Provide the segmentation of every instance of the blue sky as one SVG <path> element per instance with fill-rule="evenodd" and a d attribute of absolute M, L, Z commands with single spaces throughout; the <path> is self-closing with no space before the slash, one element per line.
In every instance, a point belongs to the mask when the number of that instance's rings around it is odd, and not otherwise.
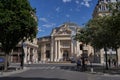
<path fill-rule="evenodd" d="M 79 25 L 79 26 L 83 26 L 83 24 L 87 23 L 87 22 L 91 17 L 92 19 L 92 15 L 95 5 L 96 5 L 98 0 L 29 0 L 32 7 L 35 8 L 36 8 L 36 13 L 37 11 L 36 15 L 38 18 L 38 32 L 37 37 L 41 37 L 50 35 L 51 32 L 54 27 L 60 27 L 58 26 L 66 22 L 73 22 Z"/>

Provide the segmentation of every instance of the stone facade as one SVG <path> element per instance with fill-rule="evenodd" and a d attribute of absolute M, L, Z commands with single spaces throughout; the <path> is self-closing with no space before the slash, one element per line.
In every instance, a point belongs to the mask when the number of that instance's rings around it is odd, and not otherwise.
<path fill-rule="evenodd" d="M 33 42 L 26 40 L 24 43 L 23 49 L 24 51 L 24 63 L 29 63 L 27 62 L 36 63 L 38 62 L 38 58 L 37 49 L 38 51 L 37 39 L 35 39 L 37 38 L 33 39 Z M 17 46 L 11 51 L 13 52 L 10 52 L 9 57 L 9 62 L 16 63 L 20 63 L 21 59 L 20 60 L 20 56 L 22 53 L 22 42 L 23 41 L 19 42 Z M 0 48 L 0 51 L 1 55 L 4 55 L 4 53 Z"/>
<path fill-rule="evenodd" d="M 28 63 L 29 62 L 34 63 L 38 62 L 38 56 L 37 51 L 38 47 L 37 43 L 37 39 L 33 39 L 33 42 L 27 40 L 23 43 L 24 57 L 24 63 Z M 17 46 L 12 50 L 11 55 L 11 62 L 20 62 L 20 56 L 22 53 L 22 42 L 19 42 Z"/>
<path fill-rule="evenodd" d="M 95 7 L 93 14 L 93 18 L 97 16 L 103 16 L 110 15 L 111 14 L 109 10 L 109 4 L 112 3 L 120 2 L 120 0 L 98 0 L 98 2 L 96 6 Z"/>
<path fill-rule="evenodd" d="M 82 52 L 82 50 L 80 50 L 80 44 L 82 44 L 82 42 L 79 42 L 73 39 L 75 38 L 73 37 L 80 28 L 79 26 L 73 23 L 68 22 L 70 23 L 65 23 L 62 25 L 53 29 L 50 35 L 51 36 L 49 36 L 38 38 L 38 43 L 39 47 L 38 51 L 39 55 L 39 60 L 42 61 L 49 61 L 56 62 L 65 61 L 69 61 L 70 58 L 76 58 L 81 56 Z M 93 52 L 93 51 L 92 47 L 88 45 L 84 45 L 84 49 L 86 49 L 88 53 L 88 55 Z"/>

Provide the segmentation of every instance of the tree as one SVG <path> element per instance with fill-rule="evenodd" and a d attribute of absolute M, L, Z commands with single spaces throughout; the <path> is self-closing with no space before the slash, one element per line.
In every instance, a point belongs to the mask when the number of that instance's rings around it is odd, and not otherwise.
<path fill-rule="evenodd" d="M 84 29 L 80 31 L 80 33 L 76 35 L 76 38 L 80 40 L 78 41 L 81 41 L 85 43 L 86 44 L 92 45 L 94 48 L 94 49 L 98 48 L 96 49 L 100 49 L 104 48 L 106 57 L 106 69 L 108 69 L 107 60 L 107 47 L 109 47 L 109 34 L 107 30 L 108 30 L 107 27 L 108 29 L 108 24 L 105 22 L 110 18 L 106 17 L 96 17 L 98 18 L 94 18 L 89 21 Z"/>
<path fill-rule="evenodd" d="M 106 69 L 108 69 L 107 58 L 107 48 L 112 48 L 116 50 L 116 59 L 118 64 L 118 54 L 117 50 L 120 46 L 120 35 L 119 37 L 120 33 L 120 3 L 113 3 L 113 4 L 108 7 L 110 7 L 110 11 L 111 15 L 109 15 L 101 17 L 97 17 L 92 19 L 87 23 L 86 27 L 79 31 L 78 35 L 77 33 L 75 39 L 79 39 L 78 40 L 91 45 L 95 48 L 102 49 L 100 48 L 104 48 L 106 60 Z"/>
<path fill-rule="evenodd" d="M 118 67 L 118 51 L 117 50 L 120 46 L 120 35 L 119 37 L 120 33 L 120 2 L 119 1 L 116 3 L 112 3 L 109 5 L 110 9 L 109 10 L 111 13 L 110 19 L 108 23 L 109 25 L 109 33 L 111 33 L 111 44 L 110 44 L 112 49 L 115 49 L 116 53 L 116 57 L 117 65 Z"/>
<path fill-rule="evenodd" d="M 6 56 L 5 65 L 5 70 L 7 70 L 7 60 L 8 62 L 7 58 L 12 49 L 22 40 L 31 39 L 32 41 L 32 38 L 36 37 L 37 31 L 37 20 L 36 22 L 34 15 L 35 17 L 35 12 L 30 5 L 29 1 L 27 0 L 0 0 L 0 42 L 2 46 L 3 51 L 4 51 Z"/>

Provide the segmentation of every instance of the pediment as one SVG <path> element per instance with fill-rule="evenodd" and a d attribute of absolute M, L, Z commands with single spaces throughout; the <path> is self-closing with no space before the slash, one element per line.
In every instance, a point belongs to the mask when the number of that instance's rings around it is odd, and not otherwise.
<path fill-rule="evenodd" d="M 56 27 L 53 29 L 51 34 L 52 36 L 57 35 L 61 35 L 68 34 L 72 35 L 76 34 L 77 28 L 79 26 L 73 23 L 66 23 L 58 27 Z"/>
<path fill-rule="evenodd" d="M 58 31 L 57 34 L 71 34 L 71 30 L 67 27 L 63 26 L 65 27 L 61 27 Z"/>

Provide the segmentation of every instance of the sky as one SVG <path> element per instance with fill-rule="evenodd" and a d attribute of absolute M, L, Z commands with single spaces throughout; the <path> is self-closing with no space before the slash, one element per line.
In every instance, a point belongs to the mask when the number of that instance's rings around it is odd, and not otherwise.
<path fill-rule="evenodd" d="M 45 36 L 49 36 L 50 35 L 53 28 L 58 27 L 60 26 L 58 25 L 61 25 L 66 22 L 71 22 L 75 23 L 80 26 L 82 27 L 83 26 L 88 22 L 88 20 L 92 18 L 93 11 L 96 5 L 98 0 L 29 0 L 32 7 L 35 8 L 36 8 L 36 15 L 38 19 L 38 31 L 37 38 Z"/>

